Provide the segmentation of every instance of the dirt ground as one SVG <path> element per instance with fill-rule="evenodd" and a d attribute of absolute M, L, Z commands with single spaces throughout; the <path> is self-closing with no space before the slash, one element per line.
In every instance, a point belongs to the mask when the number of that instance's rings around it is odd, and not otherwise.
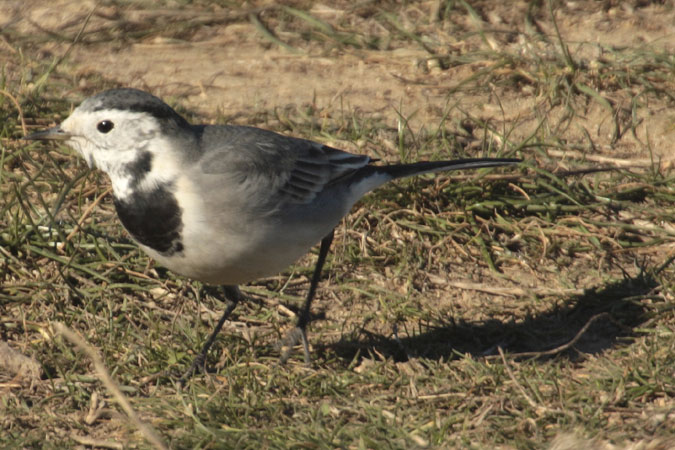
<path fill-rule="evenodd" d="M 146 89 L 163 98 L 172 98 L 208 119 L 220 115 L 235 121 L 241 115 L 249 116 L 253 111 L 311 105 L 333 116 L 343 109 L 381 118 L 395 125 L 401 113 L 415 130 L 435 123 L 446 113 L 450 104 L 481 118 L 503 124 L 517 123 L 514 139 L 529 135 L 536 126 L 541 99 L 533 95 L 527 83 L 519 90 L 494 89 L 491 94 L 456 88 L 482 68 L 495 63 L 488 58 L 442 71 L 422 46 L 389 44 L 386 53 L 378 49 L 332 49 L 310 41 L 295 53 L 272 43 L 237 12 L 215 6 L 177 9 L 167 2 L 165 9 L 147 10 L 132 2 L 118 6 L 98 6 L 88 24 L 81 45 L 75 45 L 64 63 L 75 79 L 82 79 L 79 89 L 87 77 L 98 76 L 116 85 Z M 612 58 L 611 48 L 649 46 L 675 53 L 675 11 L 666 4 L 643 2 L 604 2 L 602 9 L 592 2 L 568 2 L 556 12 L 559 30 L 571 53 L 593 71 L 601 60 Z M 621 158 L 673 158 L 672 143 L 675 137 L 675 113 L 657 102 L 639 110 L 638 128 L 616 140 L 612 132 L 615 121 L 622 129 L 630 117 L 612 117 L 612 113 L 598 104 L 589 104 L 586 113 L 568 126 L 566 136 L 571 144 L 584 141 L 583 127 L 590 133 L 600 153 Z M 39 52 L 46 58 L 63 55 L 96 1 L 7 1 L 0 3 L 0 27 L 10 27 L 26 35 L 45 36 Z M 532 55 L 544 59 L 552 57 L 555 45 L 528 37 L 525 17 L 529 2 L 517 1 L 486 7 L 482 20 L 460 15 L 457 19 L 468 37 L 461 39 L 446 28 L 438 28 L 436 46 L 453 51 L 480 45 L 481 37 L 470 33 L 485 27 L 502 32 L 488 41 L 493 50 Z M 308 12 L 327 23 L 339 23 L 350 3 L 327 4 L 316 2 Z M 123 38 L 129 30 L 142 32 L 148 21 L 168 27 L 167 36 L 154 32 L 144 39 Z M 438 10 L 443 1 L 411 3 L 410 18 Z M 625 93 L 598 92 L 629 115 L 631 106 Z M 174 37 L 176 23 L 200 23 L 206 24 L 185 36 Z M 531 25 L 548 36 L 555 34 L 552 23 L 544 16 Z M 357 29 L 378 27 L 365 13 L 350 25 Z M 119 39 L 106 40 L 111 33 Z"/>

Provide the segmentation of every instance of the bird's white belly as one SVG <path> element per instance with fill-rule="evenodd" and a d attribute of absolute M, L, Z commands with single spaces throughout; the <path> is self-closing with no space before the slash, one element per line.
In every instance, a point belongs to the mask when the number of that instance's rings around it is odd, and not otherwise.
<path fill-rule="evenodd" d="M 277 274 L 296 261 L 322 238 L 308 238 L 302 242 L 286 240 L 282 234 L 266 235 L 234 236 L 221 230 L 220 235 L 202 236 L 185 235 L 183 240 L 184 252 L 167 257 L 142 245 L 144 250 L 160 264 L 181 275 L 207 283 L 217 285 L 233 285 L 246 283 L 261 278 Z"/>
<path fill-rule="evenodd" d="M 283 218 L 271 213 L 261 214 L 253 209 L 247 210 L 246 204 L 227 197 L 228 193 L 220 193 L 221 200 L 210 206 L 204 201 L 205 194 L 200 193 L 188 177 L 180 177 L 177 182 L 176 197 L 182 212 L 182 224 L 181 235 L 182 251 L 167 256 L 142 245 L 143 249 L 160 264 L 178 274 L 210 284 L 221 285 L 233 285 L 246 283 L 260 278 L 278 274 L 300 258 L 332 230 L 346 211 L 338 211 L 334 215 L 312 214 L 312 207 L 307 210 L 301 207 Z"/>

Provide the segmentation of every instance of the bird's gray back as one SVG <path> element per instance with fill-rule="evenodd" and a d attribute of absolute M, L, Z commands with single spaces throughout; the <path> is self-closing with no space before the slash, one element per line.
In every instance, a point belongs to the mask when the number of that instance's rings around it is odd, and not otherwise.
<path fill-rule="evenodd" d="M 201 133 L 200 146 L 202 154 L 197 167 L 205 180 L 210 179 L 210 188 L 215 189 L 229 188 L 238 190 L 245 199 L 255 200 L 255 204 L 269 207 L 268 201 L 278 205 L 291 203 L 304 204 L 310 203 L 329 185 L 339 179 L 346 176 L 367 165 L 371 161 L 368 156 L 350 154 L 312 141 L 288 137 L 269 131 L 250 127 L 225 125 L 204 127 Z"/>

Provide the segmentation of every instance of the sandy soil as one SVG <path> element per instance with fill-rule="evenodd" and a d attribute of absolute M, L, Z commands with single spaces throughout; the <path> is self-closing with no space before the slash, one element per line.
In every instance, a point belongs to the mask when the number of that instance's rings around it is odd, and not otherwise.
<path fill-rule="evenodd" d="M 74 45 L 62 68 L 86 85 L 86 78 L 96 75 L 118 85 L 147 89 L 162 97 L 171 99 L 205 117 L 224 116 L 234 121 L 242 113 L 311 104 L 327 117 L 343 110 L 378 116 L 395 127 L 399 113 L 410 116 L 413 129 L 435 126 L 451 105 L 500 125 L 514 126 L 513 138 L 528 136 L 538 124 L 542 102 L 527 84 L 515 89 L 496 88 L 488 95 L 469 88 L 454 91 L 474 73 L 496 62 L 487 58 L 441 70 L 421 46 L 391 42 L 381 50 L 330 48 L 315 41 L 294 42 L 291 33 L 277 32 L 299 49 L 296 53 L 270 43 L 242 13 L 212 7 L 184 9 L 168 6 L 153 11 L 130 6 L 100 6 L 95 9 L 79 45 Z M 582 1 L 566 3 L 555 12 L 560 32 L 575 60 L 594 71 L 600 61 L 613 57 L 611 48 L 633 46 L 675 52 L 675 9 L 655 3 L 640 8 L 626 1 L 616 5 Z M 586 142 L 585 129 L 600 152 L 616 158 L 650 158 L 649 149 L 658 157 L 671 157 L 675 128 L 675 113 L 654 99 L 636 110 L 636 133 L 625 133 L 631 122 L 631 99 L 626 92 L 598 92 L 620 110 L 618 116 L 596 102 L 585 105 L 583 117 L 575 117 L 566 129 L 569 144 Z M 496 51 L 536 58 L 549 59 L 556 49 L 554 41 L 544 42 L 528 30 L 533 26 L 548 37 L 556 34 L 546 10 L 539 13 L 531 26 L 526 23 L 527 2 L 509 2 L 508 6 L 483 7 L 483 20 L 458 17 L 454 28 L 442 25 L 434 35 L 437 46 L 453 52 L 482 45 L 480 36 L 470 32 L 485 29 L 501 31 L 487 36 L 487 44 Z M 5 1 L 0 4 L 0 28 L 43 38 L 40 51 L 45 58 L 63 54 L 93 8 L 95 1 Z M 332 7 L 317 2 L 310 13 L 327 23 L 339 24 L 347 4 Z M 386 30 L 377 30 L 378 23 L 364 14 L 351 26 L 384 36 Z M 440 2 L 421 2 L 410 7 L 409 17 L 432 14 Z M 153 32 L 143 37 L 142 32 L 147 23 L 167 24 L 167 33 Z M 176 32 L 176 24 L 200 24 L 184 37 Z M 549 117 L 565 117 L 565 106 L 561 106 Z M 128 38 L 139 31 L 141 38 Z M 617 140 L 615 125 L 620 127 Z"/>

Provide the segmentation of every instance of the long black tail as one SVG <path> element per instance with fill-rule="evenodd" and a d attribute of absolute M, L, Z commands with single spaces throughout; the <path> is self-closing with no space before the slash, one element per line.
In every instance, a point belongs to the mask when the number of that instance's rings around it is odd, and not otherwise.
<path fill-rule="evenodd" d="M 465 169 L 472 169 L 501 166 L 516 164 L 523 161 L 519 159 L 505 158 L 480 158 L 478 159 L 465 159 L 453 160 L 420 162 L 409 164 L 397 164 L 380 166 L 371 164 L 359 169 L 351 175 L 351 181 L 350 185 L 353 202 L 357 200 L 366 193 L 391 180 L 398 178 L 437 172 Z"/>
<path fill-rule="evenodd" d="M 510 165 L 522 162 L 520 159 L 506 158 L 477 158 L 475 159 L 466 159 L 439 161 L 429 161 L 406 164 L 398 164 L 383 166 L 369 166 L 375 173 L 385 173 L 392 177 L 392 179 L 437 172 L 466 169 L 474 169 Z"/>

